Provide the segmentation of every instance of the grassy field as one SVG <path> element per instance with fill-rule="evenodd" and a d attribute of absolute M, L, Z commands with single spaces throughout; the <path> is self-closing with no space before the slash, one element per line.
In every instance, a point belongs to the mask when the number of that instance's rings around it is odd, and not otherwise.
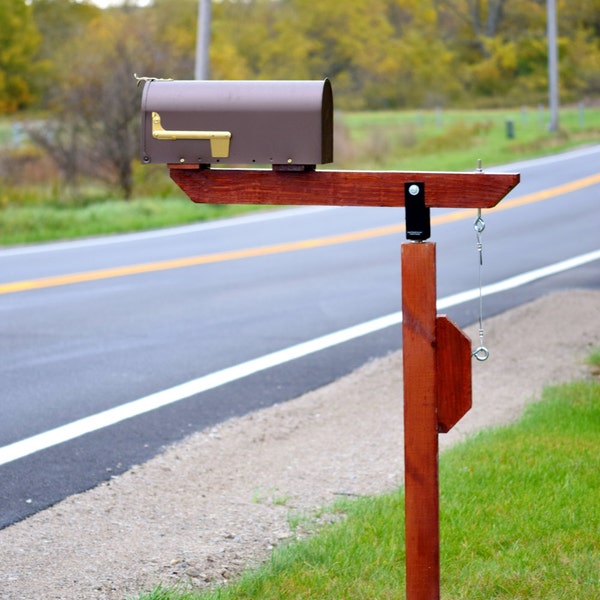
<path fill-rule="evenodd" d="M 85 206 L 58 206 L 50 204 L 15 206 L 8 206 L 0 211 L 0 236 L 3 244 L 16 244 L 26 242 L 35 242 L 137 231 L 191 223 L 198 221 L 219 219 L 255 210 L 249 206 L 211 205 L 196 205 L 184 198 L 139 198 L 133 201 L 108 200 L 89 204 Z"/>
<path fill-rule="evenodd" d="M 600 581 L 600 497 L 600 384 L 597 380 L 581 382 L 546 389 L 540 402 L 531 405 L 516 425 L 484 431 L 440 456 L 441 551 L 442 595 L 443 600 L 515 600 L 567 600 L 597 597 Z M 338 522 L 323 529 L 307 540 L 279 547 L 264 568 L 249 573 L 227 587 L 207 593 L 160 588 L 140 597 L 144 600 L 279 600 L 283 598 L 331 600 L 395 599 L 404 597 L 404 507 L 402 490 L 385 496 L 342 502 L 332 509 L 342 516 Z M 600 365 L 600 352 L 591 361 Z"/>
<path fill-rule="evenodd" d="M 525 158 L 551 153 L 582 144 L 600 142 L 600 108 L 587 108 L 583 112 L 577 107 L 561 110 L 561 130 L 551 135 L 547 130 L 547 111 L 536 109 L 480 111 L 411 111 L 347 113 L 336 114 L 335 150 L 336 162 L 330 167 L 348 169 L 375 169 L 468 171 L 476 168 L 478 159 L 482 160 L 484 168 Z M 166 167 L 135 165 L 135 198 L 127 202 L 121 200 L 109 189 L 87 182 L 76 191 L 62 189 L 56 181 L 41 183 L 32 180 L 44 170 L 39 167 L 17 184 L 8 177 L 0 178 L 0 246 L 157 228 L 224 217 L 254 209 L 240 206 L 218 207 L 192 204 L 169 179 Z M 13 137 L 12 122 L 0 119 L 0 150 L 10 148 Z M 513 123 L 514 137 L 507 137 L 507 120 Z"/>
<path fill-rule="evenodd" d="M 548 130 L 549 115 L 546 110 L 529 108 L 506 110 L 472 111 L 441 111 L 352 113 L 341 115 L 342 134 L 352 142 L 347 148 L 343 143 L 338 156 L 347 168 L 417 170 L 441 170 L 462 171 L 475 170 L 479 158 L 484 167 L 508 163 L 516 160 L 560 151 L 579 144 L 600 141 L 600 110 L 574 108 L 562 109 L 560 131 L 552 134 Z M 513 137 L 508 137 L 508 123 L 512 124 Z"/>

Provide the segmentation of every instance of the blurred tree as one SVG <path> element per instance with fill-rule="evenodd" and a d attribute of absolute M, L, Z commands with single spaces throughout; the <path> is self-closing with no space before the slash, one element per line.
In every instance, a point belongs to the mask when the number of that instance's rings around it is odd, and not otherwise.
<path fill-rule="evenodd" d="M 0 0 L 0 113 L 10 113 L 29 106 L 35 98 L 35 92 L 33 82 L 38 66 L 34 61 L 41 39 L 34 22 L 31 6 L 24 0 Z"/>
<path fill-rule="evenodd" d="M 576 30 L 585 31 L 587 35 L 600 39 L 600 0 L 559 0 L 557 3 L 557 11 L 560 17 L 561 26 L 565 31 Z"/>
<path fill-rule="evenodd" d="M 365 98 L 377 99 L 380 106 L 394 104 L 395 90 L 381 83 L 393 81 L 398 61 L 397 54 L 398 40 L 393 37 L 394 29 L 388 19 L 388 0 L 356 0 L 342 3 L 331 0 L 314 3 L 309 0 L 293 0 L 296 9 L 305 21 L 304 35 L 312 42 L 306 59 L 309 71 L 319 76 L 329 76 L 334 81 L 341 105 L 350 108 L 365 108 Z"/>
<path fill-rule="evenodd" d="M 444 25 L 434 0 L 397 0 L 392 3 L 391 20 L 395 28 L 395 37 L 399 39 L 398 50 L 390 59 L 397 63 L 397 72 L 395 82 L 395 92 L 398 98 L 397 104 L 404 107 L 417 106 L 427 107 L 442 106 L 461 98 L 462 90 L 456 71 L 456 63 L 455 52 L 444 35 Z"/>
<path fill-rule="evenodd" d="M 44 124 L 42 128 L 32 132 L 35 139 L 51 153 L 62 172 L 66 182 L 74 185 L 79 174 L 90 175 L 117 185 L 125 198 L 130 198 L 133 186 L 132 175 L 132 162 L 138 153 L 141 88 L 137 87 L 134 74 L 144 75 L 177 71 L 172 54 L 167 47 L 156 42 L 157 21 L 154 14 L 140 10 L 104 11 L 86 25 L 81 35 L 66 42 L 57 58 L 63 67 L 60 79 L 56 81 L 49 98 L 49 105 L 52 115 Z"/>
<path fill-rule="evenodd" d="M 561 59 L 560 75 L 559 79 L 563 93 L 569 99 L 575 99 L 580 98 L 582 94 L 600 95 L 600 0 L 558 0 L 557 9 L 559 16 L 559 55 Z"/>
<path fill-rule="evenodd" d="M 102 12 L 100 8 L 88 2 L 78 2 L 74 0 L 32 0 L 31 5 L 35 24 L 41 35 L 41 42 L 37 53 L 38 59 L 44 62 L 44 69 L 39 72 L 36 81 L 40 94 L 39 102 L 42 107 L 46 106 L 49 96 L 65 68 L 63 63 L 64 55 L 64 46 L 84 34 L 86 26 L 91 20 L 100 16 Z"/>
<path fill-rule="evenodd" d="M 545 36 L 545 0 L 319 0 L 221 0 L 213 5 L 211 72 L 215 79 L 290 79 L 330 77 L 334 84 L 338 108 L 373 108 L 444 105 L 450 103 L 489 104 L 535 102 L 545 99 L 547 83 Z M 138 34 L 153 45 L 144 51 L 153 58 L 149 71 L 152 75 L 187 79 L 193 76 L 198 0 L 156 0 L 145 9 L 129 5 L 122 9 L 101 10 L 88 0 L 29 0 L 0 0 L 1 15 L 10 15 L 0 33 L 0 48 L 12 48 L 0 58 L 0 110 L 14 110 L 31 102 L 37 89 L 47 92 L 41 95 L 42 106 L 46 105 L 70 63 L 69 51 L 84 56 L 92 51 L 80 43 L 76 49 L 64 50 L 73 38 L 83 39 L 90 21 L 118 13 L 122 18 L 143 15 L 146 22 Z M 569 98 L 598 93 L 600 86 L 600 0 L 558 0 L 562 94 Z M 95 52 L 111 54 L 115 36 L 105 47 L 95 48 Z M 42 78 L 41 57 L 52 67 Z M 41 42 L 31 23 L 31 9 L 42 38 Z M 16 30 L 32 33 L 24 36 L 14 36 Z"/>
<path fill-rule="evenodd" d="M 488 105 L 511 104 L 533 101 L 538 102 L 547 95 L 546 22 L 545 0 L 461 0 L 438 0 L 437 6 L 444 29 L 446 42 L 455 55 L 456 75 L 466 95 L 471 104 L 484 103 Z"/>
<path fill-rule="evenodd" d="M 149 21 L 145 34 L 153 39 L 157 47 L 159 61 L 156 67 L 166 70 L 161 73 L 154 71 L 150 74 L 157 77 L 184 79 L 193 79 L 195 59 L 196 27 L 198 4 L 198 0 L 155 0 L 154 5 L 143 11 L 148 14 Z"/>
<path fill-rule="evenodd" d="M 47 57 L 53 57 L 57 51 L 73 37 L 82 34 L 86 26 L 91 20 L 100 16 L 102 12 L 100 8 L 88 2 L 79 2 L 75 0 L 32 0 L 31 4 L 35 23 L 42 36 L 42 42 L 40 46 L 40 54 Z M 60 65 L 56 66 L 60 71 Z"/>

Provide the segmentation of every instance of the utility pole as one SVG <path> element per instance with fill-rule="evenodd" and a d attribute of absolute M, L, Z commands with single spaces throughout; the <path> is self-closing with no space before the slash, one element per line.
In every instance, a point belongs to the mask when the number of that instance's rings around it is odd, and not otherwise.
<path fill-rule="evenodd" d="M 196 54 L 195 71 L 195 80 L 205 80 L 209 79 L 209 56 L 211 29 L 212 4 L 211 0 L 199 0 L 197 26 Z"/>
<path fill-rule="evenodd" d="M 556 7 L 556 0 L 547 0 L 547 32 L 548 54 L 549 93 L 550 118 L 549 131 L 554 132 L 558 131 L 559 125 L 559 93 L 558 70 L 557 24 Z"/>

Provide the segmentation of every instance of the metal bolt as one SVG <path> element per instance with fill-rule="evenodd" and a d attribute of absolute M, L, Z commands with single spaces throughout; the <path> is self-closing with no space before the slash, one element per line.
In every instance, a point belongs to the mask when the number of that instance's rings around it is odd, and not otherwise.
<path fill-rule="evenodd" d="M 411 184 L 413 185 L 410 185 L 408 190 L 410 194 L 414 196 L 418 195 L 420 191 L 420 187 L 416 184 Z"/>

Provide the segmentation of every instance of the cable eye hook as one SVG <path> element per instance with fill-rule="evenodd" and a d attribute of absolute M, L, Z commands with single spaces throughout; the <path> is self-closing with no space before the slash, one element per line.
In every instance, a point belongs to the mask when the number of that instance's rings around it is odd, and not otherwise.
<path fill-rule="evenodd" d="M 480 361 L 481 362 L 486 361 L 489 357 L 489 350 L 484 346 L 480 346 L 472 352 L 472 356 L 476 358 L 476 360 Z"/>
<path fill-rule="evenodd" d="M 481 210 L 479 210 L 478 216 L 474 223 L 474 228 L 477 233 L 480 234 L 485 230 L 485 222 L 482 217 L 481 214 Z"/>

